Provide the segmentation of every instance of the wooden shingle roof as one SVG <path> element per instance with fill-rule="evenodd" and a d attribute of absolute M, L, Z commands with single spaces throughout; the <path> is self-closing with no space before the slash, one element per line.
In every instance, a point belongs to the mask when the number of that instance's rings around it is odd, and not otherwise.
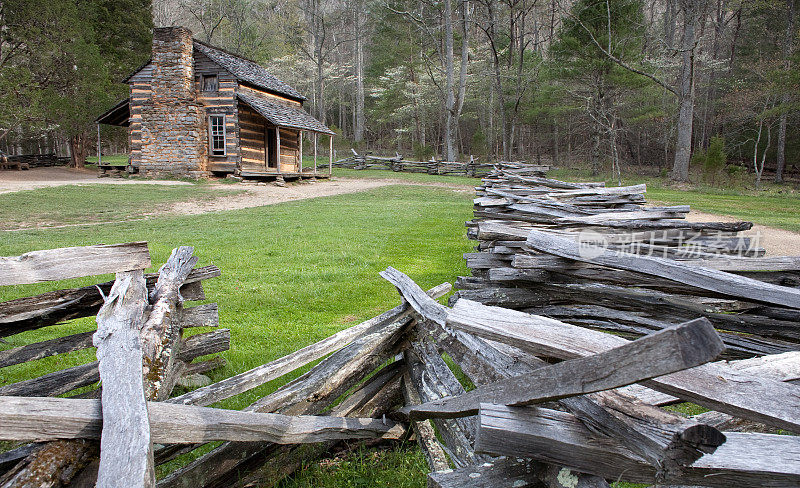
<path fill-rule="evenodd" d="M 261 66 L 254 62 L 227 52 L 219 48 L 214 47 L 194 39 L 194 48 L 199 51 L 224 68 L 238 79 L 259 88 L 275 93 L 287 96 L 300 102 L 307 99 L 297 91 L 297 90 L 274 76 Z"/>
<path fill-rule="evenodd" d="M 268 96 L 249 91 L 245 92 L 238 90 L 237 95 L 238 99 L 250 106 L 251 108 L 263 116 L 271 123 L 278 126 L 311 131 L 326 134 L 334 135 L 335 133 L 321 122 L 316 119 L 302 109 L 288 106 L 272 101 Z"/>

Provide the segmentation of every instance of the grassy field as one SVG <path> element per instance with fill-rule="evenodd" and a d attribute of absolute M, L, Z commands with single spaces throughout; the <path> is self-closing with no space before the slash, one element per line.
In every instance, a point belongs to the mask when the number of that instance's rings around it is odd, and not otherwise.
<path fill-rule="evenodd" d="M 213 263 L 222 268 L 222 276 L 206 283 L 206 294 L 220 305 L 220 324 L 232 330 L 231 350 L 224 354 L 229 365 L 211 376 L 215 381 L 275 359 L 397 305 L 399 300 L 395 289 L 376 274 L 391 265 L 405 272 L 426 288 L 468 273 L 460 254 L 471 249 L 463 223 L 471 217 L 471 194 L 440 188 L 397 186 L 361 193 L 294 202 L 258 208 L 185 217 L 166 217 L 96 226 L 0 233 L 0 255 L 15 255 L 29 250 L 68 246 L 148 240 L 154 265 L 162 264 L 176 245 L 194 245 L 201 265 Z M 394 486 L 424 486 L 424 459 L 412 449 L 410 454 L 402 449 L 379 454 L 361 453 L 342 462 L 353 475 L 348 483 L 342 482 L 342 471 L 310 466 L 307 473 L 285 486 L 381 486 L 379 479 Z M 0 370 L 0 381 L 5 384 L 92 360 L 93 349 Z M 9 337 L 3 349 L 94 328 L 92 319 L 85 319 Z M 67 286 L 83 285 L 112 278 L 108 276 L 54 283 L 0 288 L 0 301 Z M 300 373 L 296 373 L 220 404 L 226 408 L 242 408 Z M 44 200 L 58 194 L 51 188 L 38 194 Z M 135 187 L 125 185 L 124 190 L 136 192 Z M 394 470 L 403 468 L 402 476 Z"/>
<path fill-rule="evenodd" d="M 63 225 L 88 223 L 111 222 L 141 218 L 147 215 L 152 215 L 176 202 L 191 200 L 205 201 L 217 198 L 221 191 L 227 194 L 234 194 L 242 191 L 234 188 L 222 190 L 211 189 L 209 185 L 200 183 L 189 185 L 73 185 L 0 194 L 0 230 L 21 228 L 20 227 Z"/>
<path fill-rule="evenodd" d="M 127 166 L 129 157 L 128 154 L 123 154 L 119 155 L 102 155 L 102 162 L 106 164 L 118 166 Z M 97 156 L 90 156 L 86 158 L 87 163 L 96 164 L 98 160 Z"/>

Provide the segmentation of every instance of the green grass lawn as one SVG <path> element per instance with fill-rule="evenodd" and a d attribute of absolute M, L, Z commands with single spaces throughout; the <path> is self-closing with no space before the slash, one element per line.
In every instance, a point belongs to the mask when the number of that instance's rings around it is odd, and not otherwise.
<path fill-rule="evenodd" d="M 103 164 L 118 166 L 125 166 L 128 164 L 129 154 L 120 154 L 118 155 L 103 155 L 102 160 Z M 97 156 L 90 156 L 86 158 L 87 163 L 96 164 L 98 160 Z"/>
<path fill-rule="evenodd" d="M 394 287 L 377 275 L 389 265 L 401 269 L 426 289 L 468 273 L 461 255 L 473 247 L 465 235 L 464 221 L 471 219 L 471 194 L 449 189 L 412 186 L 390 186 L 367 192 L 293 202 L 258 208 L 183 217 L 165 217 L 96 226 L 0 233 L 0 255 L 16 255 L 35 249 L 148 240 L 154 265 L 161 265 L 177 245 L 193 245 L 202 265 L 214 263 L 222 269 L 222 276 L 205 283 L 206 295 L 220 306 L 220 325 L 231 329 L 231 349 L 222 355 L 229 361 L 225 368 L 210 375 L 215 382 L 282 356 L 401 303 Z M 314 466 L 286 486 L 379 486 L 368 480 L 385 480 L 393 486 L 425 486 L 425 460 L 417 453 L 409 454 L 402 450 L 379 454 L 380 459 L 372 460 L 372 454 L 359 454 L 345 461 L 355 480 L 346 485 L 338 471 Z M 0 370 L 0 382 L 6 384 L 92 360 L 94 350 L 86 350 Z M 87 318 L 7 338 L 4 349 L 94 328 L 93 319 Z M 64 282 L 0 288 L 0 301 L 68 286 L 77 286 L 112 279 L 105 276 Z M 303 370 L 221 403 L 220 407 L 240 409 L 308 369 Z M 125 191 L 137 192 L 138 186 L 124 186 Z M 402 476 L 394 472 L 403 467 Z"/>
<path fill-rule="evenodd" d="M 475 178 L 463 176 L 449 175 L 431 175 L 424 173 L 416 173 L 396 172 L 388 170 L 359 170 L 340 168 L 334 168 L 333 175 L 337 177 L 352 179 L 394 179 L 406 181 L 413 183 L 433 183 L 440 184 L 461 185 L 473 187 L 481 184 L 480 178 Z"/>
<path fill-rule="evenodd" d="M 171 204 L 179 201 L 196 200 L 202 201 L 217 198 L 221 192 L 234 193 L 242 191 L 234 188 L 222 190 L 209 188 L 209 185 L 200 183 L 189 185 L 150 185 L 146 184 L 128 185 L 72 185 L 0 194 L 0 230 L 13 229 L 38 225 L 65 225 L 81 223 L 111 222 L 139 218 L 163 209 Z"/>

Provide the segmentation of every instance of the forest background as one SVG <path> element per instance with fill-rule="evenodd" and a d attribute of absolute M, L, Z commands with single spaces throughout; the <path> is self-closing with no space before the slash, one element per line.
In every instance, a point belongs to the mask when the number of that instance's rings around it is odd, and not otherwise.
<path fill-rule="evenodd" d="M 800 99 L 797 0 L 151 0 L 4 0 L 0 5 L 0 150 L 12 154 L 53 152 L 72 155 L 78 167 L 96 148 L 94 118 L 128 95 L 121 80 L 149 57 L 153 26 L 183 25 L 193 30 L 195 37 L 256 61 L 307 95 L 307 109 L 338 132 L 338 149 L 402 154 L 416 160 L 521 160 L 624 174 L 663 175 L 679 181 L 702 178 L 717 185 L 747 173 L 757 182 L 800 177 L 798 110 Z M 126 131 L 104 127 L 104 152 L 127 152 Z"/>

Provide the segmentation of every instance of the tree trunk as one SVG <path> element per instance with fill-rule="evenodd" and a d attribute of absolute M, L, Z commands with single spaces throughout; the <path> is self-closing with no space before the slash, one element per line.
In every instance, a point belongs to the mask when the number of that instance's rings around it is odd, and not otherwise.
<path fill-rule="evenodd" d="M 691 154 L 691 146 L 694 110 L 694 75 L 695 33 L 697 20 L 700 14 L 701 6 L 694 0 L 680 0 L 679 5 L 684 17 L 682 48 L 682 62 L 679 83 L 679 115 L 677 127 L 677 138 L 674 162 L 671 179 L 684 182 L 689 180 L 689 166 Z"/>
<path fill-rule="evenodd" d="M 777 146 L 777 164 L 775 178 L 775 182 L 779 183 L 783 182 L 783 174 L 785 167 L 785 154 L 787 123 L 787 113 L 785 110 L 780 116 Z M 794 38 L 795 12 L 796 0 L 787 0 L 788 6 L 788 20 L 784 43 L 783 60 L 784 58 L 784 69 L 787 73 L 791 68 L 791 60 L 792 46 Z M 786 107 L 790 100 L 790 93 L 786 90 L 781 97 L 781 105 Z"/>
<path fill-rule="evenodd" d="M 488 5 L 489 13 L 489 24 L 487 32 L 493 57 L 493 65 L 495 78 L 494 82 L 498 100 L 498 113 L 500 120 L 500 125 L 502 145 L 502 158 L 506 161 L 510 160 L 510 137 L 506 113 L 505 98 L 503 91 L 499 54 L 500 47 L 497 44 L 497 0 L 490 0 Z"/>
<path fill-rule="evenodd" d="M 664 33 L 665 43 L 668 50 L 672 50 L 674 45 L 675 29 L 676 25 L 677 9 L 675 4 L 677 0 L 666 0 L 666 7 L 664 19 Z"/>
<path fill-rule="evenodd" d="M 85 166 L 86 157 L 88 156 L 88 136 L 84 133 L 81 133 L 70 136 L 71 162 L 71 167 L 82 168 Z"/>
<path fill-rule="evenodd" d="M 447 161 L 455 161 L 455 148 L 454 141 L 456 130 L 455 105 L 454 84 L 454 47 L 452 13 L 452 0 L 444 0 L 443 23 L 444 21 L 445 67 L 446 76 L 445 97 L 445 114 L 446 118 L 444 136 L 444 159 Z"/>
<path fill-rule="evenodd" d="M 362 32 L 363 1 L 359 0 L 354 3 L 355 11 L 355 54 L 356 88 L 355 118 L 354 131 L 354 138 L 355 142 L 360 142 L 364 139 L 365 121 L 365 116 L 364 69 L 363 65 L 364 59 L 364 54 Z"/>
<path fill-rule="evenodd" d="M 710 65 L 710 71 L 706 95 L 701 134 L 700 139 L 700 147 L 707 148 L 711 135 L 714 131 L 714 121 L 716 114 L 716 84 L 717 62 L 719 58 L 720 45 L 723 38 L 725 25 L 725 14 L 727 6 L 727 0 L 717 0 L 712 47 L 712 61 Z"/>
<path fill-rule="evenodd" d="M 558 121 L 554 116 L 553 123 L 553 152 L 552 159 L 553 165 L 557 165 L 559 161 L 559 150 L 558 127 Z"/>

